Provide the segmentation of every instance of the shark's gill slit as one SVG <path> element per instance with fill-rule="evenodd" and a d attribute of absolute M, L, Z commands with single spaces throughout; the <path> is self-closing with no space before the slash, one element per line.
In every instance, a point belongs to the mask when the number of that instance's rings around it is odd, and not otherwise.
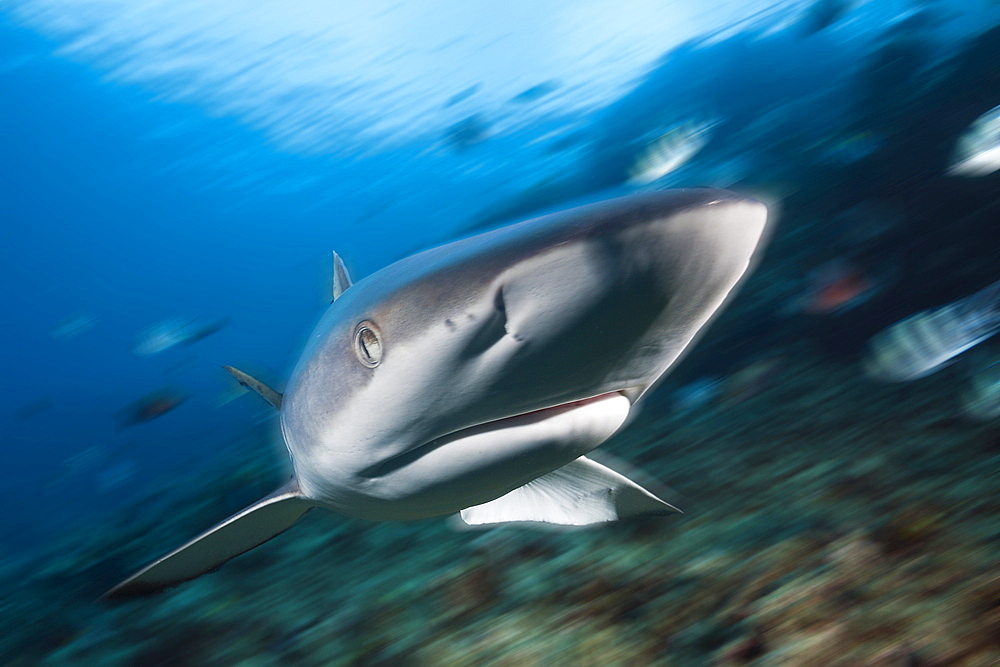
<path fill-rule="evenodd" d="M 462 354 L 463 358 L 470 358 L 478 356 L 490 349 L 493 345 L 507 334 L 507 315 L 502 293 L 502 287 L 498 287 L 493 297 L 492 302 L 493 307 L 487 316 L 477 319 L 475 325 L 468 338 Z"/>
<path fill-rule="evenodd" d="M 500 285 L 497 289 L 494 299 L 494 308 L 501 317 L 504 334 L 510 336 L 519 341 L 523 340 L 522 336 L 511 330 L 510 323 L 507 316 L 506 305 L 504 299 L 504 286 Z"/>
<path fill-rule="evenodd" d="M 502 285 L 497 288 L 496 293 L 494 297 L 494 306 L 497 311 L 506 319 L 506 308 L 503 296 L 503 287 Z"/>
<path fill-rule="evenodd" d="M 357 327 L 355 333 L 355 351 L 362 364 L 370 368 L 374 368 L 380 363 L 382 355 L 382 348 L 381 339 L 375 326 L 372 322 L 366 320 L 360 323 Z"/>

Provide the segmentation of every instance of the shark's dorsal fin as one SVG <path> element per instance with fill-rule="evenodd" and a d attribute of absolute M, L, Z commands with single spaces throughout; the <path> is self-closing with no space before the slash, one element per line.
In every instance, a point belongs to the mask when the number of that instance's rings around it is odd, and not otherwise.
<path fill-rule="evenodd" d="M 527 521 L 566 525 L 585 525 L 622 519 L 630 517 L 663 515 L 680 511 L 626 477 L 586 457 L 581 457 L 564 466 L 532 481 L 492 501 L 462 510 L 461 517 L 468 525 L 477 525 Z"/>
<path fill-rule="evenodd" d="M 335 301 L 353 284 L 343 261 L 337 253 L 333 251 L 333 271 L 332 294 L 332 299 Z"/>
<path fill-rule="evenodd" d="M 249 375 L 231 366 L 225 365 L 222 367 L 229 373 L 243 386 L 255 392 L 275 408 L 280 410 L 282 402 L 282 395 Z"/>

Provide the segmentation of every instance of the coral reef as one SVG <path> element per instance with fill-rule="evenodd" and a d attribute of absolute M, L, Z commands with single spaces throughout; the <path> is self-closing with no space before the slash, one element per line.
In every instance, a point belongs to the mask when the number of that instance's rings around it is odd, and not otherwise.
<path fill-rule="evenodd" d="M 951 419 L 955 406 L 940 400 L 948 379 L 905 386 L 880 386 L 859 382 L 856 369 L 803 356 L 787 356 L 775 386 L 729 405 L 699 408 L 711 418 L 649 410 L 605 447 L 670 484 L 684 515 L 567 531 L 506 527 L 481 531 L 455 531 L 440 519 L 401 524 L 372 524 L 321 513 L 211 575 L 156 597 L 111 606 L 96 600 L 101 586 L 223 511 L 234 484 L 224 470 L 184 488 L 216 488 L 214 497 L 178 500 L 139 523 L 109 515 L 101 526 L 85 526 L 36 558 L 37 567 L 5 567 L 3 664 L 490 665 L 608 664 L 733 665 L 986 665 L 1000 659 L 995 485 L 990 472 L 996 453 L 981 443 L 996 438 L 996 426 Z M 236 479 L 266 479 L 271 465 L 262 453 L 240 466 Z"/>

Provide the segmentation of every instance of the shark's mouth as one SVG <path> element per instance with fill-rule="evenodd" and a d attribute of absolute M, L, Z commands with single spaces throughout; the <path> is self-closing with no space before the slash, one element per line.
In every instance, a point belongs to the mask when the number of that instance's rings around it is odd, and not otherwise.
<path fill-rule="evenodd" d="M 623 391 L 614 391 L 473 425 L 442 436 L 364 470 L 362 476 L 370 478 L 385 476 L 433 453 L 444 448 L 455 450 L 455 445 L 468 452 L 494 452 L 501 448 L 511 453 L 521 450 L 525 452 L 544 447 L 562 451 L 579 452 L 576 456 L 582 455 L 608 438 L 625 422 L 631 404 Z"/>
<path fill-rule="evenodd" d="M 481 429 L 502 428 L 524 422 L 549 418 L 586 406 L 598 403 L 616 396 L 624 396 L 622 391 L 614 391 L 587 398 L 572 401 L 549 407 L 539 409 L 486 422 L 457 431 L 444 437 L 449 438 L 456 436 L 461 436 L 464 432 Z"/>

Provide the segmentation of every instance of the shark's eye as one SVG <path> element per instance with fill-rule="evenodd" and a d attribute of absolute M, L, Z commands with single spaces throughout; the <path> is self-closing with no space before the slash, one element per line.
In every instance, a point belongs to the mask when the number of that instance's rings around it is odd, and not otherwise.
<path fill-rule="evenodd" d="M 356 354 L 361 363 L 368 367 L 373 368 L 379 364 L 382 356 L 382 346 L 380 337 L 377 329 L 373 323 L 369 321 L 363 321 L 357 326 L 354 338 Z"/>

